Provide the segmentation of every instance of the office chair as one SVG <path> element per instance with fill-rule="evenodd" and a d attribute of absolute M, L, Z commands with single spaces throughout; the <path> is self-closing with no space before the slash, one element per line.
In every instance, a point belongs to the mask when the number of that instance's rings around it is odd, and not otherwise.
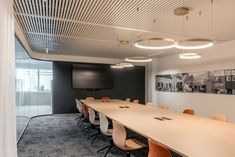
<path fill-rule="evenodd" d="M 214 114 L 209 118 L 216 120 L 226 122 L 228 122 L 228 119 L 225 115 L 221 114 Z"/>
<path fill-rule="evenodd" d="M 102 101 L 107 102 L 110 100 L 110 97 L 106 96 L 102 96 L 104 97 L 101 97 Z"/>
<path fill-rule="evenodd" d="M 97 132 L 94 134 L 88 137 L 87 139 L 94 137 L 91 143 L 91 145 L 92 145 L 100 133 L 99 124 L 100 126 L 100 121 L 98 120 L 96 120 L 96 116 L 95 111 L 91 108 L 89 106 L 88 110 L 89 114 L 89 120 L 91 125 L 90 126 L 87 130 L 88 131 L 91 129 L 96 129 Z"/>
<path fill-rule="evenodd" d="M 84 124 L 84 123 L 88 123 L 89 121 L 89 117 L 88 106 L 84 104 L 81 106 L 83 107 L 82 112 L 83 110 L 83 120 L 81 122 L 80 127 L 82 128 Z M 87 129 L 86 127 L 85 129 L 81 130 L 83 131 Z"/>
<path fill-rule="evenodd" d="M 80 114 L 81 112 L 81 115 L 74 119 L 75 121 L 78 120 L 77 124 L 79 124 L 79 123 L 82 119 L 83 117 L 82 104 L 78 99 L 75 99 L 76 105 L 76 107 Z"/>
<path fill-rule="evenodd" d="M 153 106 L 153 103 L 152 102 L 148 102 L 147 104 L 146 102 L 146 105 L 151 106 Z"/>
<path fill-rule="evenodd" d="M 146 147 L 146 145 L 135 139 L 125 139 L 127 138 L 126 131 L 123 125 L 113 120 L 113 141 L 115 145 L 116 146 L 120 149 L 126 152 L 127 157 L 130 157 L 130 151 L 141 149 L 145 147 Z"/>
<path fill-rule="evenodd" d="M 168 105 L 165 105 L 163 104 L 158 107 L 161 109 L 169 110 L 167 109 L 169 109 Z"/>
<path fill-rule="evenodd" d="M 110 150 L 113 146 L 113 142 L 112 137 L 113 129 L 108 129 L 109 127 L 109 122 L 107 118 L 104 114 L 100 113 L 99 112 L 100 126 L 100 130 L 102 134 L 106 137 L 110 138 L 110 140 L 109 145 L 106 146 L 97 151 L 98 154 L 99 152 L 104 150 L 107 149 L 107 151 L 105 153 L 104 157 L 106 157 L 106 156 Z"/>
<path fill-rule="evenodd" d="M 124 101 L 130 102 L 131 101 L 130 98 L 126 98 L 126 100 Z"/>
<path fill-rule="evenodd" d="M 93 97 L 87 97 L 84 99 L 89 100 L 95 100 L 95 98 Z"/>
<path fill-rule="evenodd" d="M 148 140 L 149 148 L 148 157 L 172 157 L 170 151 L 168 149 L 161 145 L 156 143 L 153 141 L 149 139 Z"/>
<path fill-rule="evenodd" d="M 185 109 L 183 112 L 183 113 L 191 115 L 195 115 L 195 111 L 192 109 Z"/>
<path fill-rule="evenodd" d="M 139 101 L 140 100 L 135 99 L 134 101 L 133 99 L 133 103 L 137 103 L 138 105 Z"/>

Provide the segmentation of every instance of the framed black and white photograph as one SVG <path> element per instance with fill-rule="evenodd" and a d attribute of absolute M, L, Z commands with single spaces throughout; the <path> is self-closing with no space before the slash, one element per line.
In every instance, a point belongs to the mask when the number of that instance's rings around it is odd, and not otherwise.
<path fill-rule="evenodd" d="M 177 92 L 200 93 L 204 93 L 225 94 L 234 94 L 235 96 L 235 70 L 217 70 L 213 71 L 200 72 L 192 73 L 186 73 L 172 74 L 160 75 L 156 75 L 156 91 Z"/>

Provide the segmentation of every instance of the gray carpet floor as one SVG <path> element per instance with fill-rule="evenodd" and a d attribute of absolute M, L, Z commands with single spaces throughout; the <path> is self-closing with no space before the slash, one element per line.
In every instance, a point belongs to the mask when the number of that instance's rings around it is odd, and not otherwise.
<path fill-rule="evenodd" d="M 95 133 L 95 130 L 91 131 L 87 133 L 82 132 L 80 127 L 77 126 L 74 120 L 77 116 L 77 114 L 66 114 L 64 115 L 58 115 L 39 117 L 32 119 L 29 124 L 18 145 L 18 157 L 86 157 L 103 156 L 105 152 L 101 152 L 97 154 L 97 150 L 109 144 L 107 140 L 101 134 L 92 146 L 91 143 L 91 139 L 87 139 L 88 136 Z M 117 148 L 112 148 L 110 152 L 106 157 L 124 157 L 126 153 L 120 152 Z M 144 149 L 142 150 L 136 151 L 132 153 L 132 157 L 143 157 L 147 156 L 148 149 Z M 128 130 L 128 137 L 134 137 L 146 143 L 146 139 Z"/>

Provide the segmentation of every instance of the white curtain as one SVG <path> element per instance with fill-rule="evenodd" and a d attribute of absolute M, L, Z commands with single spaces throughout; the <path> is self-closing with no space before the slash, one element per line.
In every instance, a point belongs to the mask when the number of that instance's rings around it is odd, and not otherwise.
<path fill-rule="evenodd" d="M 14 31 L 14 27 L 13 4 L 13 0 L 0 0 L 0 157 L 17 157 L 16 134 L 16 127 L 15 122 L 16 118 L 15 113 L 15 52 Z"/>

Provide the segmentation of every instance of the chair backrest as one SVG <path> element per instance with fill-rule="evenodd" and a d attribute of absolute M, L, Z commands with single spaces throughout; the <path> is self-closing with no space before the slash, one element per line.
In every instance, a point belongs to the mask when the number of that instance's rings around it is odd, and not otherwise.
<path fill-rule="evenodd" d="M 75 99 L 76 103 L 76 107 L 81 114 L 82 112 L 82 103 L 77 99 Z"/>
<path fill-rule="evenodd" d="M 107 118 L 104 114 L 100 113 L 99 112 L 100 126 L 100 130 L 103 134 L 107 135 L 108 131 L 108 129 L 109 123 Z"/>
<path fill-rule="evenodd" d="M 161 145 L 156 143 L 153 141 L 149 139 L 148 138 L 149 150 L 148 157 L 172 157 L 168 149 Z"/>
<path fill-rule="evenodd" d="M 183 112 L 183 113 L 191 115 L 195 115 L 195 111 L 192 109 L 185 109 Z"/>
<path fill-rule="evenodd" d="M 111 98 L 107 96 L 103 96 L 103 97 L 100 98 L 102 99 L 109 99 Z"/>
<path fill-rule="evenodd" d="M 95 111 L 91 108 L 89 106 L 88 110 L 89 114 L 89 120 L 91 124 L 95 124 L 95 116 L 96 118 Z"/>
<path fill-rule="evenodd" d="M 146 102 L 146 105 L 151 106 L 153 106 L 153 103 L 152 102 L 148 102 L 147 104 Z"/>
<path fill-rule="evenodd" d="M 102 96 L 104 97 L 101 97 L 102 101 L 107 102 L 110 100 L 110 97 L 106 96 Z"/>
<path fill-rule="evenodd" d="M 135 99 L 134 101 L 133 99 L 133 103 L 139 103 L 139 100 Z"/>
<path fill-rule="evenodd" d="M 95 100 L 95 98 L 93 97 L 86 97 L 86 100 Z"/>
<path fill-rule="evenodd" d="M 130 102 L 130 98 L 126 98 L 126 100 L 124 101 Z"/>
<path fill-rule="evenodd" d="M 169 110 L 167 109 L 169 109 L 168 105 L 165 105 L 163 104 L 158 107 L 161 109 Z"/>
<path fill-rule="evenodd" d="M 221 114 L 214 114 L 209 118 L 216 120 L 226 122 L 228 122 L 228 119 L 225 115 Z"/>
<path fill-rule="evenodd" d="M 125 146 L 126 140 L 127 134 L 126 136 L 126 131 L 123 125 L 118 122 L 117 122 L 113 120 L 112 123 L 113 121 L 113 141 L 115 145 L 121 148 L 124 148 Z"/>
<path fill-rule="evenodd" d="M 83 105 L 83 112 L 84 118 L 88 119 L 89 117 L 88 106 L 84 104 Z"/>

